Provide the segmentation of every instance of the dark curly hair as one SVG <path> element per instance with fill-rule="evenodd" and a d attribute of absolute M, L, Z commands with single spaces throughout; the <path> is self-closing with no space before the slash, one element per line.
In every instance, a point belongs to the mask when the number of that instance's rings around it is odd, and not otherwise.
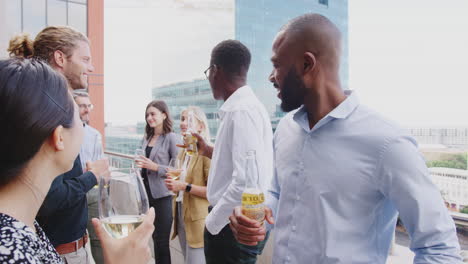
<path fill-rule="evenodd" d="M 243 44 L 239 41 L 235 40 L 224 40 L 215 46 L 212 51 L 211 56 L 211 60 L 210 64 L 215 65 L 220 68 L 231 77 L 239 76 L 248 71 L 250 65 L 251 59 L 251 55 L 249 49 Z"/>

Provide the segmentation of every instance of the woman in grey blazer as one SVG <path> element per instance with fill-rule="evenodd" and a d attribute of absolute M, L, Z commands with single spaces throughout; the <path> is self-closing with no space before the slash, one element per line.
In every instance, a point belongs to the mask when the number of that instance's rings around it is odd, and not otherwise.
<path fill-rule="evenodd" d="M 158 101 L 156 100 L 149 103 L 146 108 L 145 115 L 146 122 L 145 135 L 142 146 L 147 156 L 140 156 L 136 163 L 138 167 L 142 168 L 142 177 L 148 195 L 150 206 L 154 207 L 157 216 L 154 223 L 155 229 L 153 233 L 153 237 L 155 248 L 155 259 L 158 264 L 171 264 L 169 245 L 169 241 L 172 221 L 172 192 L 168 190 L 164 182 L 167 166 L 172 158 L 177 158 L 178 150 L 177 145 L 180 140 L 178 136 L 172 132 L 172 122 L 167 105 L 164 101 Z"/>

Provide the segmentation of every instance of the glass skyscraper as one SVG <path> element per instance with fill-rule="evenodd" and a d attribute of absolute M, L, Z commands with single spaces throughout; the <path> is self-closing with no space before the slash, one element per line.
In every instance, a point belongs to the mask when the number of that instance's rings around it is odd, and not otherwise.
<path fill-rule="evenodd" d="M 272 44 L 275 36 L 281 27 L 293 18 L 306 13 L 318 13 L 324 15 L 337 25 L 342 32 L 343 40 L 343 54 L 340 75 L 343 88 L 348 89 L 348 0 L 295 0 L 291 1 L 275 0 L 235 0 L 235 38 L 240 41 L 248 47 L 252 55 L 252 59 L 248 77 L 248 82 L 262 102 L 264 103 L 271 116 L 273 128 L 275 128 L 279 118 L 284 115 L 279 108 L 279 100 L 276 96 L 277 94 L 268 78 L 272 70 L 272 65 L 270 61 Z"/>
<path fill-rule="evenodd" d="M 174 130 L 179 132 L 180 116 L 180 112 L 190 106 L 198 106 L 204 111 L 207 117 L 211 136 L 215 138 L 218 126 L 217 117 L 218 108 L 222 105 L 222 101 L 216 101 L 213 97 L 210 85 L 207 79 L 203 78 L 201 79 L 196 79 L 191 81 L 179 82 L 153 88 L 152 94 L 153 100 L 161 100 L 165 101 L 169 108 L 170 114 L 174 121 Z"/>
<path fill-rule="evenodd" d="M 6 52 L 10 38 L 19 33 L 26 32 L 30 34 L 33 40 L 38 32 L 47 26 L 56 25 L 68 25 L 73 27 L 82 33 L 87 34 L 87 29 L 88 15 L 87 10 L 88 0 L 1 0 L 0 1 L 0 57 L 6 58 L 8 55 Z"/>
<path fill-rule="evenodd" d="M 235 0 L 235 38 L 245 44 L 251 52 L 252 60 L 248 77 L 248 83 L 253 89 L 259 98 L 264 104 L 270 114 L 273 128 L 275 128 L 280 118 L 284 115 L 279 106 L 279 101 L 276 96 L 276 92 L 268 79 L 272 66 L 270 60 L 272 42 L 281 26 L 291 19 L 300 15 L 311 12 L 323 14 L 335 23 L 343 33 L 343 55 L 340 75 L 343 86 L 346 90 L 348 82 L 348 4 L 346 0 L 297 0 L 285 2 L 280 0 Z M 207 115 L 211 136 L 215 137 L 218 126 L 217 113 L 223 102 L 214 100 L 212 94 L 208 80 L 203 78 L 154 87 L 152 93 L 153 99 L 164 100 L 168 105 L 174 121 L 174 127 L 177 132 L 179 127 L 180 112 L 188 106 L 193 105 L 201 107 Z"/>

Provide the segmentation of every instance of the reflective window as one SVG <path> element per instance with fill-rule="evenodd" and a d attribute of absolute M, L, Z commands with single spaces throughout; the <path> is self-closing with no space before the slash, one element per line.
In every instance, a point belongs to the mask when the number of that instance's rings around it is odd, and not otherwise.
<path fill-rule="evenodd" d="M 66 2 L 59 0 L 48 0 L 47 5 L 47 23 L 49 26 L 54 25 L 67 25 L 67 13 Z"/>
<path fill-rule="evenodd" d="M 83 4 L 79 4 L 70 2 L 68 4 L 68 25 L 76 29 L 84 34 L 87 34 L 87 6 Z"/>
<path fill-rule="evenodd" d="M 21 2 L 14 0 L 0 0 L 0 58 L 6 58 L 8 55 L 7 50 L 9 42 L 12 36 L 16 34 L 21 32 Z"/>
<path fill-rule="evenodd" d="M 87 4 L 87 0 L 68 0 L 68 2 L 72 3 L 76 3 Z"/>
<path fill-rule="evenodd" d="M 23 31 L 30 33 L 32 38 L 46 26 L 46 5 L 45 0 L 23 0 Z"/>

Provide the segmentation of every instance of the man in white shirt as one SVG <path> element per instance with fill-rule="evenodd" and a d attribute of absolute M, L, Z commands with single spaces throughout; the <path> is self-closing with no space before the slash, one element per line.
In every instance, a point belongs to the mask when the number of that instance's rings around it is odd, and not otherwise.
<path fill-rule="evenodd" d="M 212 90 L 215 99 L 225 101 L 219 110 L 220 122 L 214 149 L 207 147 L 199 136 L 200 154 L 208 156 L 212 158 L 207 188 L 207 198 L 210 203 L 209 214 L 206 220 L 206 228 L 204 238 L 205 257 L 208 264 L 231 263 L 256 263 L 257 255 L 261 254 L 265 241 L 255 246 L 248 246 L 238 243 L 235 239 L 229 227 L 229 217 L 234 207 L 241 204 L 241 198 L 245 185 L 244 164 L 247 151 L 255 149 L 260 176 L 259 183 L 265 193 L 271 180 L 273 168 L 272 130 L 268 114 L 264 106 L 258 99 L 250 87 L 246 85 L 247 74 L 250 63 L 250 52 L 241 42 L 233 40 L 227 40 L 218 44 L 212 51 L 210 65 L 206 71 Z"/>
<path fill-rule="evenodd" d="M 94 128 L 89 125 L 89 115 L 93 108 L 93 106 L 88 93 L 84 91 L 76 90 L 72 92 L 75 101 L 79 108 L 79 113 L 81 121 L 83 122 L 84 132 L 83 142 L 80 151 L 80 155 L 83 171 L 83 173 L 87 171 L 86 163 L 95 161 L 104 158 L 103 151 L 101 134 Z M 96 264 L 103 264 L 104 262 L 101 245 L 99 240 L 95 233 L 94 228 L 91 222 L 91 218 L 98 218 L 98 188 L 94 188 L 87 192 L 88 216 L 88 222 L 87 227 L 89 234 L 92 254 Z"/>

